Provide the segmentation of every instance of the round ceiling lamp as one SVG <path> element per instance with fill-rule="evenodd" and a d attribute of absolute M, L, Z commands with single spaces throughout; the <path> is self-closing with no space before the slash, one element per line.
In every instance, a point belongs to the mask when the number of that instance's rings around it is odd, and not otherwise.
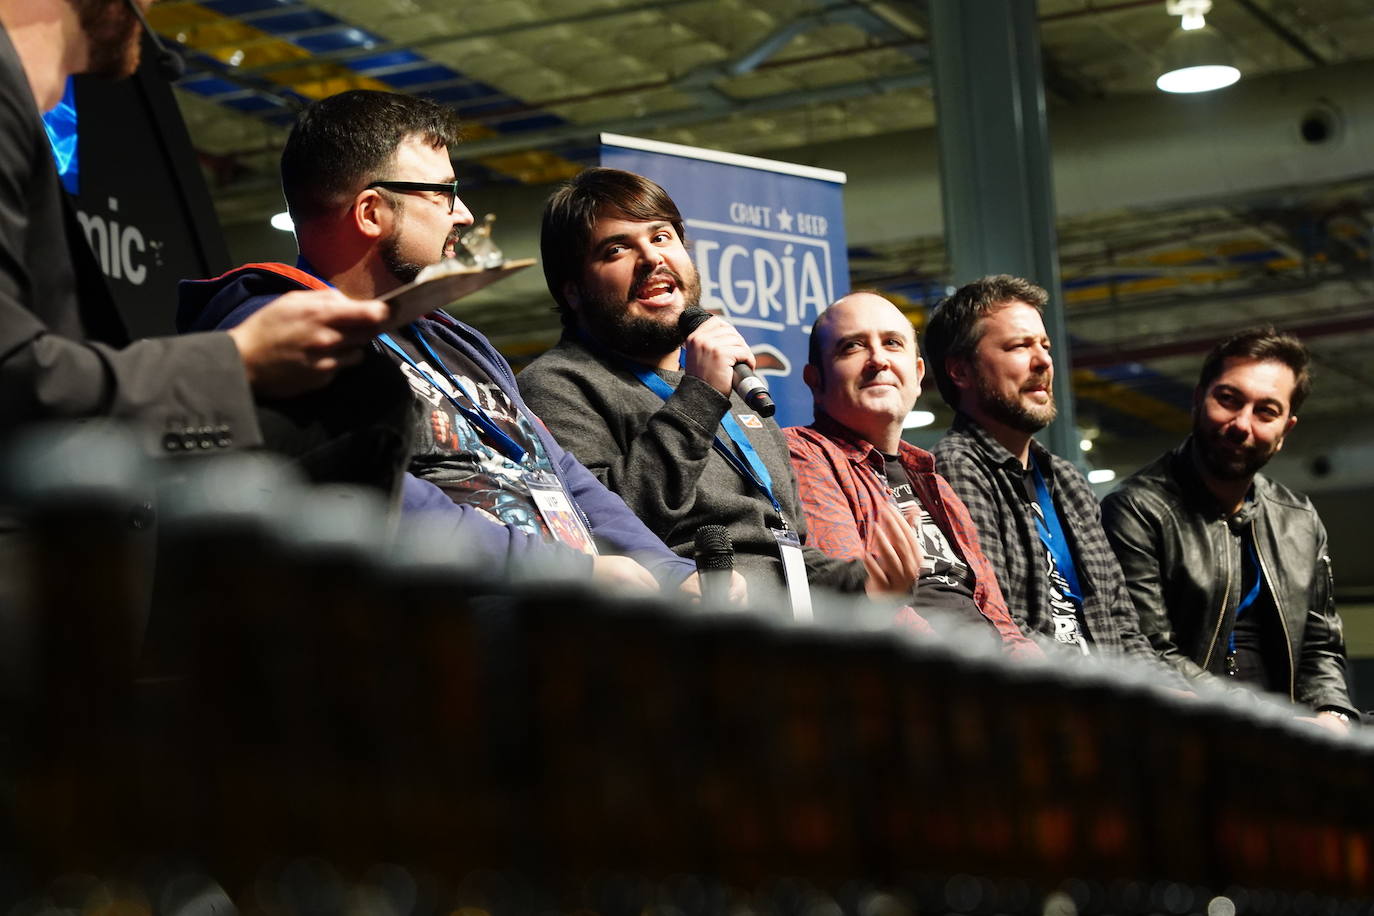
<path fill-rule="evenodd" d="M 1205 14 L 1211 10 L 1211 0 L 1165 0 L 1168 14 L 1182 16 L 1181 28 L 1168 39 L 1162 51 L 1164 67 L 1155 84 L 1160 90 L 1173 93 L 1193 93 L 1211 91 L 1231 85 L 1240 78 L 1240 72 L 1234 65 L 1230 47 L 1220 33 L 1205 24 Z"/>

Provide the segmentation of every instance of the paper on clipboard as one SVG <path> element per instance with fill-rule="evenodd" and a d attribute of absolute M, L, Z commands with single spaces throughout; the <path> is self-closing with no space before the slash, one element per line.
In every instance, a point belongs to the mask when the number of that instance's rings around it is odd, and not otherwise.
<path fill-rule="evenodd" d="M 446 262 L 425 268 L 416 279 L 378 298 L 390 305 L 391 313 L 385 324 L 387 330 L 400 327 L 536 263 L 533 258 L 506 261 L 499 267 L 480 269 L 457 266 L 457 262 Z"/>

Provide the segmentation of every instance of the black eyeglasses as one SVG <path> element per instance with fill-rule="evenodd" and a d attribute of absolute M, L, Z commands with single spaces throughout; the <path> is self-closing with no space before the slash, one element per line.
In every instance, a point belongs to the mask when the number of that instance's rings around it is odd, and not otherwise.
<path fill-rule="evenodd" d="M 448 183 L 443 183 L 383 180 L 370 183 L 367 188 L 381 188 L 389 190 L 405 192 L 420 192 L 424 191 L 446 193 L 449 197 L 449 214 L 455 211 L 458 198 L 458 180 Z"/>

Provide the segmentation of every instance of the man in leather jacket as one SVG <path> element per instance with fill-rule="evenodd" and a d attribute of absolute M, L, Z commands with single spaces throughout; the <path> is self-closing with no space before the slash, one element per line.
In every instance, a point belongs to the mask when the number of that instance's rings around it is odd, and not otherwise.
<path fill-rule="evenodd" d="M 1162 658 L 1188 677 L 1216 676 L 1286 696 L 1317 711 L 1313 722 L 1343 733 L 1356 715 L 1349 699 L 1341 621 L 1335 610 L 1326 532 L 1310 500 L 1257 473 L 1279 451 L 1310 388 L 1307 351 L 1299 341 L 1270 327 L 1241 332 L 1218 345 L 1206 358 L 1194 396 L 1192 436 L 1127 480 L 1103 502 L 1103 523 L 1123 569 L 1139 618 L 1140 628 Z"/>

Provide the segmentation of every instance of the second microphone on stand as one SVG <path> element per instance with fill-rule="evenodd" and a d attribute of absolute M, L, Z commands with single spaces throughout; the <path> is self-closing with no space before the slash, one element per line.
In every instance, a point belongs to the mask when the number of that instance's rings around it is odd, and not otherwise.
<path fill-rule="evenodd" d="M 727 528 L 720 525 L 704 525 L 697 530 L 694 542 L 694 555 L 700 583 L 703 604 L 722 607 L 727 603 L 734 564 L 733 544 Z"/>
<path fill-rule="evenodd" d="M 750 407 L 763 417 L 770 417 L 774 415 L 776 408 L 766 385 L 747 364 L 740 362 L 734 365 L 734 380 L 733 389 Z M 679 329 L 684 337 L 690 336 L 699 326 L 712 317 L 710 313 L 699 307 L 692 307 L 683 311 L 678 322 Z"/>

